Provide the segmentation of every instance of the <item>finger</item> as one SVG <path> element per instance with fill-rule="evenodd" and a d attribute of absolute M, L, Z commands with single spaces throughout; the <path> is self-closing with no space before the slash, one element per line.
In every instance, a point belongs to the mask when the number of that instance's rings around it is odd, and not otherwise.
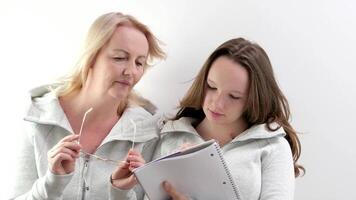
<path fill-rule="evenodd" d="M 69 155 L 64 153 L 60 153 L 58 154 L 54 157 L 52 161 L 53 165 L 60 165 L 62 161 L 74 161 L 74 159 Z"/>
<path fill-rule="evenodd" d="M 64 143 L 59 143 L 52 148 L 49 152 L 52 156 L 53 158 L 53 154 L 54 154 L 61 151 L 61 149 L 65 149 L 66 148 L 71 150 L 75 152 L 77 153 L 75 154 L 79 154 L 81 147 L 80 145 L 74 142 L 62 142 Z"/>
<path fill-rule="evenodd" d="M 113 175 L 114 174 L 122 173 L 122 171 L 124 171 L 128 169 L 129 167 L 129 163 L 121 163 L 123 162 L 119 163 L 118 165 L 114 171 Z"/>
<path fill-rule="evenodd" d="M 136 178 L 132 175 L 131 175 L 126 178 L 111 179 L 113 180 L 113 183 L 114 187 L 115 187 L 126 190 L 130 189 L 136 185 L 137 183 L 137 182 Z"/>
<path fill-rule="evenodd" d="M 73 142 L 64 142 L 59 145 L 59 146 L 68 148 L 72 150 L 77 151 L 79 152 L 81 148 L 81 145 L 77 143 L 72 141 Z"/>
<path fill-rule="evenodd" d="M 127 157 L 127 162 L 131 163 L 132 162 L 138 162 L 145 163 L 145 161 L 141 156 L 131 155 Z"/>
<path fill-rule="evenodd" d="M 51 148 L 54 149 L 61 147 L 62 145 L 63 147 L 63 143 L 67 143 L 65 142 L 76 144 L 81 148 L 81 145 L 74 141 L 80 137 L 77 135 L 72 134 L 72 135 L 67 136 L 61 139 L 56 145 Z"/>
<path fill-rule="evenodd" d="M 179 150 L 181 150 L 182 151 L 187 149 L 195 145 L 193 144 L 195 143 L 185 142 L 187 143 L 183 143 L 179 148 Z"/>
<path fill-rule="evenodd" d="M 126 155 L 123 160 L 124 161 L 127 163 L 127 160 L 129 156 L 130 150 Z"/>
<path fill-rule="evenodd" d="M 124 169 L 129 167 L 129 163 L 127 162 L 120 162 L 117 167 L 116 169 L 119 170 L 120 169 Z"/>
<path fill-rule="evenodd" d="M 79 139 L 80 136 L 75 134 L 70 134 L 72 135 L 69 135 L 61 139 L 58 143 L 69 142 L 75 141 Z"/>
<path fill-rule="evenodd" d="M 139 152 L 138 151 L 134 149 L 130 149 L 128 152 L 128 154 L 139 154 Z"/>
<path fill-rule="evenodd" d="M 137 184 L 137 180 L 135 176 L 133 174 L 129 177 L 128 182 L 133 185 Z"/>
<path fill-rule="evenodd" d="M 70 149 L 71 151 L 78 152 L 79 154 L 81 147 L 82 146 L 74 142 L 62 142 L 64 143 L 60 143 L 53 147 L 50 151 L 52 152 L 57 151 L 61 149 Z"/>
<path fill-rule="evenodd" d="M 124 180 L 120 180 L 123 181 L 125 185 L 132 185 L 132 186 L 136 184 L 137 184 L 137 180 L 135 176 L 133 174 L 131 175 L 127 178 Z M 116 181 L 114 180 L 118 180 L 121 178 L 116 179 L 112 178 L 112 180 Z"/>
<path fill-rule="evenodd" d="M 177 191 L 168 181 L 164 181 L 163 183 L 163 187 L 167 193 L 171 196 L 173 200 L 186 200 L 186 197 L 182 194 Z"/>
<path fill-rule="evenodd" d="M 49 169 L 56 174 L 65 174 L 65 172 L 63 170 L 62 161 L 65 161 L 74 162 L 73 158 L 67 154 L 57 154 L 57 156 L 52 159 L 49 160 Z"/>
<path fill-rule="evenodd" d="M 75 158 L 79 157 L 79 153 L 78 151 L 74 151 L 70 149 L 63 147 L 61 148 L 55 149 L 49 152 L 49 154 L 48 154 L 50 158 L 54 158 L 57 154 L 62 153 L 67 154 L 73 157 L 74 158 Z"/>
<path fill-rule="evenodd" d="M 141 156 L 141 153 L 139 151 L 132 149 L 129 150 L 127 155 L 132 155 Z"/>
<path fill-rule="evenodd" d="M 133 171 L 138 168 L 144 165 L 144 163 L 136 162 L 131 162 L 129 166 L 129 170 L 132 171 Z"/>

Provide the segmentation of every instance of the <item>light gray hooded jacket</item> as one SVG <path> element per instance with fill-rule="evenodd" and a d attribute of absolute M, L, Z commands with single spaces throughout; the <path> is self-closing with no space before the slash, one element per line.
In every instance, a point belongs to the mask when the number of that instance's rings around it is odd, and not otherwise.
<path fill-rule="evenodd" d="M 260 124 L 252 127 L 248 129 L 235 138 L 229 143 L 222 147 L 222 151 L 227 164 L 241 194 L 242 200 L 292 200 L 294 195 L 294 169 L 292 155 L 290 147 L 287 141 L 284 137 L 286 134 L 282 128 L 272 132 L 267 129 L 265 124 Z M 156 158 L 172 153 L 185 143 L 189 143 L 198 144 L 204 141 L 200 136 L 192 125 L 194 119 L 184 117 L 177 120 L 166 122 L 161 132 L 161 137 L 154 156 Z M 278 124 L 272 124 L 274 128 Z"/>
<path fill-rule="evenodd" d="M 88 199 L 92 200 L 97 199 L 120 199 L 133 198 L 142 199 L 143 195 L 142 189 L 137 186 L 135 190 L 125 191 L 119 190 L 113 187 L 110 183 L 110 176 L 116 167 L 116 165 L 98 160 L 92 157 L 88 157 L 82 156 L 77 159 L 74 172 L 67 175 L 55 175 L 48 170 L 47 152 L 64 137 L 74 133 L 59 103 L 58 98 L 54 92 L 50 92 L 46 87 L 40 87 L 31 91 L 32 102 L 25 118 L 25 135 L 23 135 L 23 140 L 21 154 L 17 161 L 17 176 L 12 199 L 67 199 L 71 200 L 78 199 Z M 133 126 L 130 122 L 130 118 L 136 123 L 137 127 L 135 139 L 135 149 L 142 153 L 145 160 L 151 160 L 153 151 L 158 139 L 157 118 L 141 107 L 130 107 L 125 110 L 120 119 L 100 145 L 94 154 L 115 160 L 122 160 L 131 147 L 133 138 Z"/>

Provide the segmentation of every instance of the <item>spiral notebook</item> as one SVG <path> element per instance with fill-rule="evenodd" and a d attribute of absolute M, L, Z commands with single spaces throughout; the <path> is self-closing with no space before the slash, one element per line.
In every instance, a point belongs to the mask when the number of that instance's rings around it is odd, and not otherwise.
<path fill-rule="evenodd" d="M 224 160 L 219 145 L 213 140 L 211 140 L 192 147 L 154 160 L 141 167 L 137 168 L 134 172 L 138 181 L 145 191 L 150 200 L 165 200 L 169 198 L 162 186 L 162 182 L 167 180 L 174 185 L 176 189 L 191 198 L 201 200 L 215 200 L 219 199 L 230 200 L 240 200 L 240 197 L 238 189 Z"/>

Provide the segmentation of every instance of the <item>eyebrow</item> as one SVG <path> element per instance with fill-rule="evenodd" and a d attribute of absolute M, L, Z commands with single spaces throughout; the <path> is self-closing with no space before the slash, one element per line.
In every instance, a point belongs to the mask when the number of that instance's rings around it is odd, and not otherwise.
<path fill-rule="evenodd" d="M 112 51 L 117 52 L 122 52 L 126 54 L 127 55 L 131 54 L 127 51 L 123 49 L 115 49 Z M 139 56 L 138 57 L 138 58 L 142 58 L 146 59 L 146 56 L 142 55 L 141 55 Z"/>
<path fill-rule="evenodd" d="M 238 95 L 243 95 L 245 94 L 237 90 L 231 90 L 230 92 L 240 94 Z M 208 78 L 207 81 L 207 83 L 212 82 L 210 83 L 217 84 L 215 82 Z"/>

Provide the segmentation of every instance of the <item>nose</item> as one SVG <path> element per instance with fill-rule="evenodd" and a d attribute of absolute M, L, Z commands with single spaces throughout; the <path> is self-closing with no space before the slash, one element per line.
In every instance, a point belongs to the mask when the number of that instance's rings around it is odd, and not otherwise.
<path fill-rule="evenodd" d="M 213 100 L 212 98 L 213 102 L 212 101 L 214 108 L 218 111 L 223 109 L 225 105 L 225 101 L 224 97 L 221 93 L 219 94 L 214 95 Z"/>
<path fill-rule="evenodd" d="M 133 76 L 136 72 L 136 68 L 135 63 L 134 61 L 131 61 L 127 62 L 127 66 L 126 64 L 123 70 L 123 75 L 128 76 Z"/>

